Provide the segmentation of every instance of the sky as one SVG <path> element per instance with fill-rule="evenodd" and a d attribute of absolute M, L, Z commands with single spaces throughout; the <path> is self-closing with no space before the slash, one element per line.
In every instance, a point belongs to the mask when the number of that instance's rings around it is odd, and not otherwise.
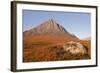
<path fill-rule="evenodd" d="M 23 32 L 30 29 L 35 27 L 45 21 L 49 19 L 52 19 L 58 23 L 65 28 L 68 32 L 77 36 L 77 37 L 82 39 L 83 38 L 90 37 L 91 35 L 91 15 L 90 13 L 76 12 L 63 12 L 49 11 L 44 11 L 30 10 L 23 10 L 22 16 L 23 14 L 22 20 L 23 28 Z"/>

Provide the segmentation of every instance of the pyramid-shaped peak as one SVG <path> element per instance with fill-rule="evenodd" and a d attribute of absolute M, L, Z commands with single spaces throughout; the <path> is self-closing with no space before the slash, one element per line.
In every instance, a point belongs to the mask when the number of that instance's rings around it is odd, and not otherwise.
<path fill-rule="evenodd" d="M 59 27 L 58 23 L 54 20 L 51 18 L 46 20 L 42 23 L 41 23 L 39 27 L 43 28 L 42 27 L 44 28 L 42 29 L 47 29 L 45 28 L 49 29 L 50 27 L 50 31 L 52 27 L 52 29 L 55 28 Z"/>
<path fill-rule="evenodd" d="M 24 31 L 24 35 L 32 36 L 33 35 L 48 35 L 59 36 L 57 35 L 62 36 L 72 37 L 73 39 L 73 37 L 77 39 L 77 37 L 72 35 L 73 34 L 71 34 L 62 26 L 57 22 L 51 18 L 50 18 L 46 20 L 38 25 L 38 26 L 31 29 L 25 32 Z"/>

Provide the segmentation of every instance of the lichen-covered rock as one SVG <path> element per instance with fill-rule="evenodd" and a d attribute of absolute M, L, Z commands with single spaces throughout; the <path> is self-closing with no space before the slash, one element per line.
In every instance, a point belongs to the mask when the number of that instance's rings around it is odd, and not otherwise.
<path fill-rule="evenodd" d="M 79 42 L 69 41 L 71 42 L 67 42 L 64 46 L 63 44 L 63 47 L 66 52 L 69 52 L 73 54 L 86 54 L 87 52 L 86 48 Z"/>

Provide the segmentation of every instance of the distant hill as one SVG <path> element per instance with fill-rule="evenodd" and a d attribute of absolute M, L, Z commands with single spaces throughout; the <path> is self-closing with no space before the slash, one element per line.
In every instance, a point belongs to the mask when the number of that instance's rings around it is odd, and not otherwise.
<path fill-rule="evenodd" d="M 87 38 L 83 38 L 82 40 L 91 40 L 91 37 L 85 37 Z"/>

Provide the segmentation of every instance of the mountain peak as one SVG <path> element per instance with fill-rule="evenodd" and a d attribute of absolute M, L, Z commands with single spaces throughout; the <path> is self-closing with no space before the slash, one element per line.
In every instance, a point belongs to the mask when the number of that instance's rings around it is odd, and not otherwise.
<path fill-rule="evenodd" d="M 43 22 L 42 24 L 45 25 L 49 25 L 47 26 L 51 25 L 53 25 L 51 26 L 58 24 L 51 18 L 49 18 L 49 19 Z"/>

